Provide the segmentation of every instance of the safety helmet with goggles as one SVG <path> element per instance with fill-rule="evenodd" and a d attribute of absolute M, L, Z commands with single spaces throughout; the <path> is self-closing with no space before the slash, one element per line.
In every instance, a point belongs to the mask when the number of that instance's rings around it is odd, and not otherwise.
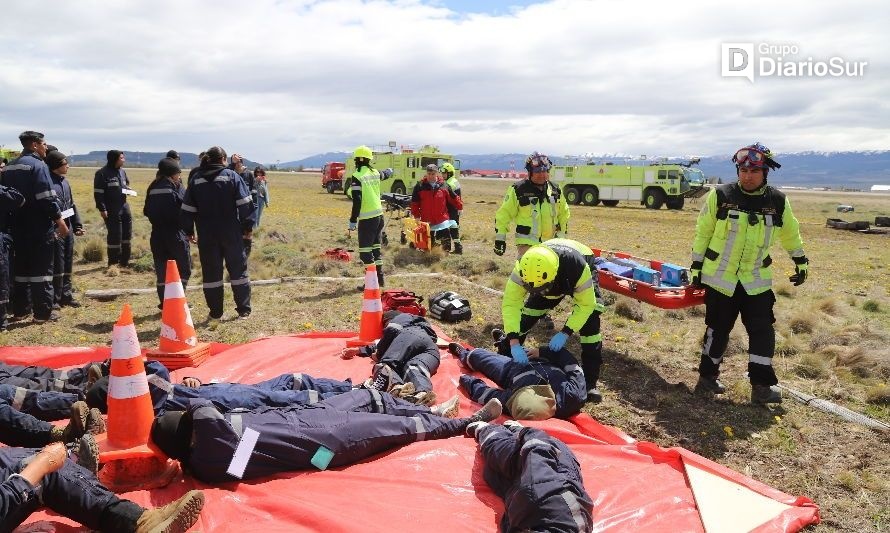
<path fill-rule="evenodd" d="M 537 292 L 542 291 L 551 285 L 555 279 L 559 265 L 559 257 L 553 250 L 546 246 L 538 245 L 531 248 L 523 255 L 519 261 L 519 275 L 523 282 L 524 287 L 531 292 Z"/>
<path fill-rule="evenodd" d="M 773 160 L 772 155 L 769 149 L 758 142 L 753 144 L 739 149 L 732 158 L 737 167 L 770 168 L 768 169 L 781 168 L 780 164 Z"/>
<path fill-rule="evenodd" d="M 358 147 L 354 150 L 353 157 L 356 159 L 361 158 L 369 160 L 373 159 L 373 154 L 372 150 L 368 147 L 364 145 Z"/>
<path fill-rule="evenodd" d="M 536 151 L 529 155 L 526 161 L 525 168 L 529 173 L 542 172 L 549 172 L 552 166 L 551 160 L 547 156 Z"/>

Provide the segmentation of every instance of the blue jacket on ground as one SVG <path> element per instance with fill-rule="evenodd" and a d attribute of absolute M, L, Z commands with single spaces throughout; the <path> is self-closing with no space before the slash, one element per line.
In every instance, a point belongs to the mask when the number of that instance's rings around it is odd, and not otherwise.
<path fill-rule="evenodd" d="M 436 343 L 437 335 L 428 322 L 422 317 L 407 313 L 399 313 L 386 323 L 381 338 L 377 344 L 360 351 L 360 355 L 366 356 L 375 353 L 374 360 L 392 367 L 404 381 L 413 383 L 416 391 L 432 391 L 431 376 L 436 373 L 440 363 L 440 353 Z"/>
<path fill-rule="evenodd" d="M 538 429 L 490 424 L 480 428 L 475 435 L 485 462 L 483 477 L 496 494 L 504 500 L 505 511 L 500 524 L 500 532 L 522 532 L 575 533 L 591 531 L 593 526 L 592 516 L 593 502 L 585 489 L 578 461 L 566 444 Z"/>

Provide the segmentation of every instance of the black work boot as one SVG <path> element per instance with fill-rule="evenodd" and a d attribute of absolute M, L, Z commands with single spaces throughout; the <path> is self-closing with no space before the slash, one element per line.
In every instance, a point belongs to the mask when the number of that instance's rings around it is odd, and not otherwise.
<path fill-rule="evenodd" d="M 752 384 L 751 399 L 751 403 L 757 405 L 776 404 L 782 402 L 782 397 L 780 392 L 777 388 L 766 385 Z"/>
<path fill-rule="evenodd" d="M 456 241 L 455 243 L 454 241 L 453 252 L 451 252 L 458 255 L 462 255 L 463 252 L 462 243 L 458 241 Z"/>
<path fill-rule="evenodd" d="M 724 385 L 720 382 L 716 376 L 713 377 L 700 375 L 694 390 L 694 394 L 699 395 L 705 395 L 723 394 L 726 390 Z"/>

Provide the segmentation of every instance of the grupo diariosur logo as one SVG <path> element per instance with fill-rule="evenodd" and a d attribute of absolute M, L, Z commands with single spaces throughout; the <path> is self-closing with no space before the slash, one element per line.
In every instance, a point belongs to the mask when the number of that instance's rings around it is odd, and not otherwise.
<path fill-rule="evenodd" d="M 721 76 L 726 77 L 745 77 L 752 83 L 760 77 L 811 78 L 859 78 L 864 76 L 868 62 L 860 60 L 851 61 L 840 56 L 833 56 L 826 58 L 815 58 L 811 56 L 802 56 L 799 45 L 784 43 L 721 43 Z"/>

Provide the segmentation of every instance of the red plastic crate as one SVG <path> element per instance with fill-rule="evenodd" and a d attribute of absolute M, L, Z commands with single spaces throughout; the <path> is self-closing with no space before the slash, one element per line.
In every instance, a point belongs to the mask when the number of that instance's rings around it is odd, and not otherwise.
<path fill-rule="evenodd" d="M 656 286 L 630 278 L 617 275 L 608 271 L 598 269 L 599 284 L 602 289 L 608 290 L 649 304 L 664 309 L 679 309 L 704 304 L 705 289 L 688 286 L 683 287 L 661 286 Z M 657 271 L 661 271 L 662 262 L 638 257 L 624 252 L 617 252 L 592 248 L 592 250 L 597 257 L 607 258 L 612 257 L 637 261 Z"/>

